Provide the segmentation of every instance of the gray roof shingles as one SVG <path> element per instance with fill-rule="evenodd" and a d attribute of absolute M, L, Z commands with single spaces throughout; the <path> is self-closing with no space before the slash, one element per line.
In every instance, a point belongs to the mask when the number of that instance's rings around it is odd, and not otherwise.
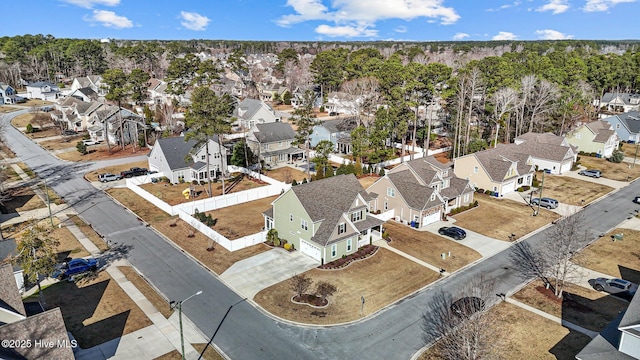
<path fill-rule="evenodd" d="M 268 143 L 288 140 L 292 140 L 295 138 L 296 134 L 290 124 L 279 122 L 275 122 L 273 123 L 257 124 L 256 127 L 257 131 L 254 131 L 254 135 L 259 142 L 263 144 Z"/>

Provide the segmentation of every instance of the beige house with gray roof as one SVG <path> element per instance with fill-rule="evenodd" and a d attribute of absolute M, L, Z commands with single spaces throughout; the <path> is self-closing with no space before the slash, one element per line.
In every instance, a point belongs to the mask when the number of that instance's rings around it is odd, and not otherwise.
<path fill-rule="evenodd" d="M 455 176 L 450 162 L 444 165 L 431 156 L 403 163 L 391 170 L 368 188 L 366 192 L 380 194 L 373 201 L 373 210 L 383 211 L 394 210 L 394 218 L 398 221 L 417 227 L 422 227 L 441 220 L 452 209 L 467 205 L 473 201 L 474 189 L 469 185 L 469 181 Z"/>
<path fill-rule="evenodd" d="M 578 151 L 588 153 L 595 153 L 602 157 L 608 158 L 612 155 L 613 151 L 617 149 L 619 144 L 619 139 L 612 125 L 605 121 L 599 120 L 586 123 L 569 132 L 566 136 L 568 143 L 576 147 Z"/>

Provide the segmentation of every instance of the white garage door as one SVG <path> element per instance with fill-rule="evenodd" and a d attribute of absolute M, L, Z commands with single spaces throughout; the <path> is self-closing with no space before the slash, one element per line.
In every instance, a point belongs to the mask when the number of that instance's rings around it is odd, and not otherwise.
<path fill-rule="evenodd" d="M 564 174 L 570 171 L 571 169 L 571 162 L 567 162 L 567 163 L 562 164 L 561 170 L 561 174 Z"/>
<path fill-rule="evenodd" d="M 321 249 L 318 247 L 302 239 L 300 239 L 300 248 L 301 252 L 309 256 L 318 261 L 321 261 Z"/>
<path fill-rule="evenodd" d="M 440 211 L 436 211 L 438 212 L 423 217 L 422 222 L 422 226 L 425 226 L 429 224 L 434 223 L 440 220 Z"/>
<path fill-rule="evenodd" d="M 502 193 L 503 195 L 514 191 L 515 189 L 515 181 L 511 181 L 503 185 L 502 189 Z"/>

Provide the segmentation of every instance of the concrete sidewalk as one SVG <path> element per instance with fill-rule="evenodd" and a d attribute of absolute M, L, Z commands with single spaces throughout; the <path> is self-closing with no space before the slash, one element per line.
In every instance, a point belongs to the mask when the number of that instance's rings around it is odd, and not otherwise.
<path fill-rule="evenodd" d="M 379 240 L 375 242 L 374 241 L 374 245 L 384 248 L 397 254 L 414 262 L 430 269 L 436 272 L 440 272 L 440 268 L 434 266 L 412 256 L 392 247 L 388 244 L 386 240 Z M 448 271 L 441 274 L 444 275 L 449 275 Z"/>

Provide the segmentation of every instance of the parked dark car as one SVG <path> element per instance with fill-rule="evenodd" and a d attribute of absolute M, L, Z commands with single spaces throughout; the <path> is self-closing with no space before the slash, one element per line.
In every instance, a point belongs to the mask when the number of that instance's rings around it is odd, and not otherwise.
<path fill-rule="evenodd" d="M 450 237 L 456 240 L 461 240 L 465 238 L 466 236 L 466 232 L 462 229 L 458 227 L 452 226 L 454 227 L 442 227 L 438 230 L 438 234 Z"/>
<path fill-rule="evenodd" d="M 458 316 L 462 317 L 467 318 L 477 312 L 484 310 L 485 306 L 485 301 L 478 297 L 473 296 L 471 297 L 465 297 L 461 298 L 453 303 L 450 308 L 453 313 Z"/>
<path fill-rule="evenodd" d="M 97 260 L 93 258 L 83 259 L 85 258 L 76 258 L 64 263 L 54 274 L 53 277 L 64 279 L 75 275 L 97 270 Z"/>
<path fill-rule="evenodd" d="M 593 286 L 595 290 L 599 291 L 603 291 L 612 294 L 623 295 L 627 295 L 631 297 L 636 293 L 638 286 L 630 281 L 625 280 L 616 278 L 610 279 L 600 277 L 595 279 Z"/>
<path fill-rule="evenodd" d="M 640 204 L 640 196 L 635 196 L 633 200 L 634 203 L 639 204 Z"/>
<path fill-rule="evenodd" d="M 128 170 L 124 171 L 121 172 L 120 176 L 124 178 L 128 178 L 137 176 L 146 175 L 149 171 L 145 168 L 133 167 Z"/>
<path fill-rule="evenodd" d="M 593 177 L 596 178 L 600 178 L 602 174 L 600 170 L 592 169 L 588 169 L 590 170 L 580 170 L 578 174 L 585 176 Z"/>
<path fill-rule="evenodd" d="M 67 129 L 63 131 L 63 135 L 70 136 L 77 135 L 78 133 L 76 131 L 68 129 Z"/>
<path fill-rule="evenodd" d="M 539 205 L 548 209 L 555 209 L 557 208 L 559 204 L 557 200 L 555 199 L 543 197 L 544 198 L 537 198 L 537 197 L 531 199 L 531 204 L 534 205 Z"/>

